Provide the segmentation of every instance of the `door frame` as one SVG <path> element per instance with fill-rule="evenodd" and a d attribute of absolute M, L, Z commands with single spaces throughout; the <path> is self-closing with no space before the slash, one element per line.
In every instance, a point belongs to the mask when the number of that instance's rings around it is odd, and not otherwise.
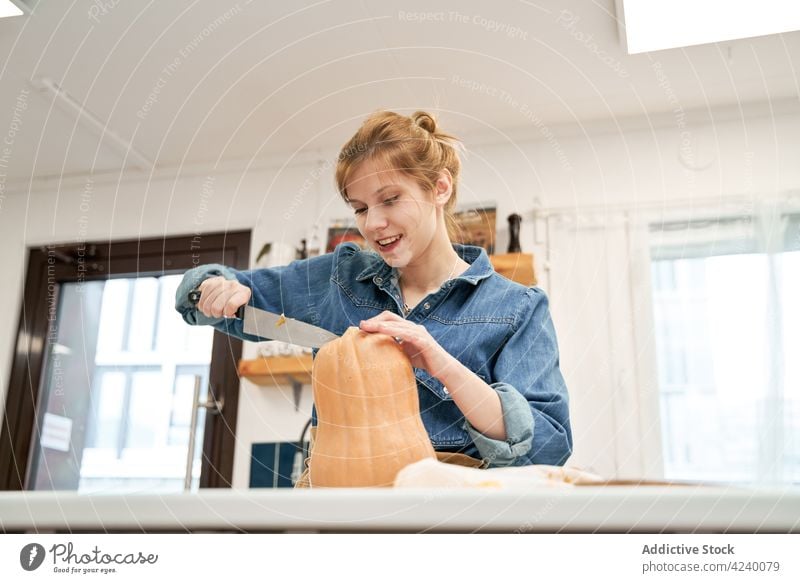
<path fill-rule="evenodd" d="M 50 344 L 51 322 L 55 321 L 60 283 L 178 274 L 199 265 L 217 262 L 243 271 L 249 267 L 250 231 L 228 232 L 105 242 L 58 244 L 29 248 L 23 300 L 0 434 L 0 490 L 22 490 L 26 487 L 33 441 L 40 431 L 36 426 L 37 407 L 41 404 L 43 373 Z M 242 341 L 215 331 L 211 359 L 209 397 L 225 400 L 222 414 L 206 414 L 201 462 L 200 488 L 228 488 L 232 484 L 239 391 L 238 363 L 242 353 Z"/>

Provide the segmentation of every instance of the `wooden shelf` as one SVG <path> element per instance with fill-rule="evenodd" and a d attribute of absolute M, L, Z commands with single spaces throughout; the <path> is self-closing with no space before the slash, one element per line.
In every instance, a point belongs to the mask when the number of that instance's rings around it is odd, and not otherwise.
<path fill-rule="evenodd" d="M 295 385 L 297 383 L 304 385 L 311 384 L 312 354 L 303 354 L 298 356 L 261 357 L 247 360 L 240 360 L 238 368 L 239 375 L 258 385 L 265 386 Z"/>
<path fill-rule="evenodd" d="M 537 281 L 534 266 L 534 258 L 532 254 L 524 253 L 512 253 L 510 254 L 498 254 L 489 256 L 495 270 L 501 275 L 523 285 L 530 286 L 536 285 Z"/>

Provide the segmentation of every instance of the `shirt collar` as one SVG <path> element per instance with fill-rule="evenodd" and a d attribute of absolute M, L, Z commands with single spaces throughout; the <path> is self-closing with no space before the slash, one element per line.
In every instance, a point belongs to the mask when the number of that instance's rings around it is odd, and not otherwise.
<path fill-rule="evenodd" d="M 453 244 L 454 249 L 464 261 L 471 265 L 464 273 L 453 279 L 465 281 L 473 285 L 490 276 L 495 271 L 484 249 L 480 247 L 468 245 Z M 363 281 L 370 278 L 380 277 L 387 280 L 395 270 L 383 261 L 377 253 L 371 252 L 374 258 L 370 265 L 356 276 L 356 281 Z"/>

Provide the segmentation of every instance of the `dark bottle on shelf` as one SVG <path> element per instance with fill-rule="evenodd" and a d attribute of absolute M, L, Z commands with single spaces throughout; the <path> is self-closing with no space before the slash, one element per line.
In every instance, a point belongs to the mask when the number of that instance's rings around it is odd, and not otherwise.
<path fill-rule="evenodd" d="M 523 218 L 518 214 L 514 213 L 514 214 L 509 215 L 507 219 L 509 224 L 510 239 L 507 253 L 520 253 L 521 250 L 519 238 L 520 224 Z"/>

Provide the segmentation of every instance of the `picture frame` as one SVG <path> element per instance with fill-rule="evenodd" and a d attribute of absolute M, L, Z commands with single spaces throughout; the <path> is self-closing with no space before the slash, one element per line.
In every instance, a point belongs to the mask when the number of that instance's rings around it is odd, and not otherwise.
<path fill-rule="evenodd" d="M 496 241 L 496 231 L 497 209 L 495 204 L 483 204 L 478 206 L 460 210 L 453 214 L 457 227 L 457 231 L 452 238 L 453 242 L 464 245 L 471 245 L 481 247 L 490 255 L 494 253 Z"/>
<path fill-rule="evenodd" d="M 344 221 L 336 221 L 329 227 L 326 242 L 326 253 L 332 252 L 337 245 L 346 242 L 353 242 L 359 245 L 362 250 L 367 248 L 366 241 L 352 222 Z"/>

